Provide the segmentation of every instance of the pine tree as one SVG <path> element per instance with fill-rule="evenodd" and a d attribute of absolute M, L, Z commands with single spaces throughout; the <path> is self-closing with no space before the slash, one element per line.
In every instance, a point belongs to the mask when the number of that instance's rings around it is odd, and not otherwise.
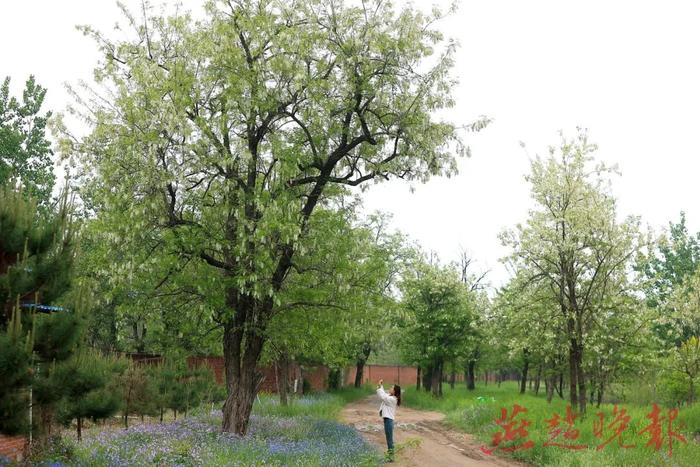
<path fill-rule="evenodd" d="M 62 396 L 50 383 L 50 375 L 56 363 L 69 358 L 77 344 L 81 328 L 80 318 L 77 314 L 64 311 L 53 313 L 59 307 L 49 307 L 70 288 L 74 249 L 74 232 L 67 199 L 63 196 L 55 210 L 39 208 L 36 201 L 21 191 L 0 186 L 0 376 L 3 383 L 0 391 L 1 431 L 19 433 L 27 430 L 28 390 L 30 384 L 34 390 L 33 404 L 41 406 L 41 416 L 43 431 L 50 434 L 53 406 Z"/>
<path fill-rule="evenodd" d="M 61 389 L 63 397 L 58 405 L 57 420 L 66 426 L 76 419 L 78 441 L 82 436 L 83 421 L 87 418 L 95 421 L 107 418 L 117 412 L 120 407 L 119 393 L 111 386 L 119 366 L 118 362 L 111 360 L 90 352 L 80 352 L 62 364 L 57 366 L 51 377 L 54 386 Z"/>
<path fill-rule="evenodd" d="M 9 187 L 0 188 L 0 305 L 2 309 L 0 313 L 0 328 L 5 328 L 17 304 L 36 303 L 40 300 L 42 304 L 47 305 L 53 302 L 69 289 L 74 252 L 74 232 L 68 203 L 65 195 L 61 200 L 55 212 L 45 213 L 39 210 L 36 202 L 32 199 L 26 199 L 21 190 L 14 190 Z"/>
<path fill-rule="evenodd" d="M 26 410 L 22 410 L 28 407 L 28 395 L 25 389 L 31 379 L 30 354 L 31 341 L 23 341 L 23 335 L 20 322 L 19 312 L 16 312 L 11 321 L 9 328 L 4 332 L 0 332 L 0 381 L 3 381 L 0 385 L 0 432 L 8 434 L 14 434 L 26 431 L 28 422 Z"/>

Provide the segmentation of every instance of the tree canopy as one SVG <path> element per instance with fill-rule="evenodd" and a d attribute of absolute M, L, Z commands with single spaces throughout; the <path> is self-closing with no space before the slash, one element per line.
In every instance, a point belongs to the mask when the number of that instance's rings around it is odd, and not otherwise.
<path fill-rule="evenodd" d="M 150 253 L 142 261 L 128 260 L 119 274 L 129 277 L 135 271 L 152 269 L 164 279 L 185 273 L 197 278 L 195 288 L 209 296 L 202 311 L 222 325 L 228 392 L 223 429 L 244 433 L 260 378 L 255 369 L 264 345 L 266 330 L 292 268 L 313 245 L 305 244 L 316 208 L 348 193 L 347 187 L 396 177 L 414 181 L 455 171 L 454 155 L 462 150 L 455 125 L 438 119 L 435 111 L 451 106 L 453 44 L 444 42 L 432 25 L 435 17 L 410 9 L 395 11 L 388 2 L 369 2 L 359 6 L 304 0 L 273 5 L 263 1 L 208 2 L 206 19 L 194 22 L 187 14 L 159 17 L 148 12 L 140 21 L 125 11 L 133 36 L 114 40 L 88 27 L 83 31 L 96 39 L 105 57 L 95 72 L 102 89 L 85 100 L 84 114 L 95 127 L 89 138 L 61 146 L 94 170 L 86 174 L 84 190 L 116 245 L 142 245 Z"/>

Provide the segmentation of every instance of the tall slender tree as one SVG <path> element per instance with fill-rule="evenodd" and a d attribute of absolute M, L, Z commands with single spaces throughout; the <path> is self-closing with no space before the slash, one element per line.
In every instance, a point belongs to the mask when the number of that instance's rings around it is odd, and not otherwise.
<path fill-rule="evenodd" d="M 10 77 L 6 78 L 0 86 L 0 185 L 12 184 L 16 187 L 21 186 L 25 194 L 34 198 L 42 205 L 48 205 L 55 180 L 51 146 L 45 135 L 47 123 L 51 115 L 51 111 L 41 115 L 41 111 L 47 90 L 36 83 L 34 76 L 30 76 L 25 85 L 21 100 L 10 96 Z"/>
<path fill-rule="evenodd" d="M 442 396 L 442 384 L 445 365 L 456 360 L 463 351 L 474 331 L 476 300 L 464 286 L 453 268 L 434 265 L 419 264 L 413 275 L 407 275 L 403 280 L 401 286 L 403 300 L 402 303 L 405 313 L 399 321 L 402 330 L 401 345 L 404 354 L 412 356 L 420 366 L 428 369 L 424 376 L 430 379 L 429 386 L 435 396 Z"/>
<path fill-rule="evenodd" d="M 534 159 L 527 179 L 530 183 L 532 196 L 536 204 L 526 223 L 502 235 L 503 243 L 513 250 L 507 260 L 514 269 L 524 274 L 524 284 L 543 286 L 555 301 L 566 331 L 569 361 L 570 403 L 585 413 L 587 399 L 584 357 L 594 327 L 607 321 L 619 311 L 619 300 L 625 300 L 631 292 L 628 275 L 632 272 L 632 261 L 645 241 L 639 230 L 639 220 L 631 217 L 620 223 L 617 216 L 616 202 L 610 191 L 607 175 L 613 170 L 600 164 L 595 164 L 591 155 L 596 148 L 589 140 L 585 131 L 581 131 L 572 141 L 563 137 L 559 148 L 551 148 L 548 157 Z"/>

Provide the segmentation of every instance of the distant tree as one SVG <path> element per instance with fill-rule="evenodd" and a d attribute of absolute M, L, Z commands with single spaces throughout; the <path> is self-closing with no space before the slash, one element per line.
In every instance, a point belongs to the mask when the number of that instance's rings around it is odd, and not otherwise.
<path fill-rule="evenodd" d="M 210 391 L 211 384 L 214 380 L 214 376 L 211 369 L 205 366 L 190 368 L 184 361 L 176 366 L 177 370 L 175 384 L 171 387 L 170 396 L 168 402 L 168 407 L 173 410 L 176 418 L 178 413 L 183 413 L 185 417 L 191 409 L 196 407 L 206 400 L 207 395 Z"/>
<path fill-rule="evenodd" d="M 25 194 L 38 200 L 40 204 L 45 205 L 49 202 L 55 179 L 52 164 L 52 152 L 50 143 L 46 138 L 46 124 L 52 113 L 40 114 L 46 93 L 46 89 L 37 84 L 31 75 L 26 82 L 21 101 L 9 95 L 10 77 L 5 78 L 0 88 L 0 186 L 11 185 L 15 188 L 21 186 Z"/>
<path fill-rule="evenodd" d="M 399 320 L 403 353 L 411 356 L 426 370 L 424 376 L 430 379 L 428 384 L 434 396 L 442 396 L 442 382 L 446 363 L 456 360 L 469 340 L 475 318 L 475 306 L 474 297 L 470 295 L 454 269 L 435 265 L 419 264 L 412 276 L 405 276 L 401 284 L 404 314 Z"/>
<path fill-rule="evenodd" d="M 312 222 L 312 230 L 308 235 L 312 246 L 297 262 L 280 297 L 280 304 L 270 324 L 267 352 L 274 354 L 272 359 L 279 370 L 277 379 L 281 403 L 286 404 L 286 384 L 289 364 L 294 359 L 311 363 L 322 363 L 332 368 L 344 368 L 349 364 L 356 365 L 356 386 L 361 383 L 364 367 L 371 353 L 381 346 L 396 304 L 392 295 L 397 279 L 403 240 L 400 235 L 387 232 L 387 219 L 381 215 L 374 215 L 362 220 L 357 219 L 352 206 L 337 210 L 319 209 Z M 328 238 L 324 242 L 315 236 Z"/>
<path fill-rule="evenodd" d="M 691 336 L 676 349 L 672 355 L 673 363 L 673 369 L 681 374 L 687 379 L 688 391 L 687 403 L 690 404 L 694 403 L 696 398 L 696 386 L 698 378 L 700 375 L 700 339 L 696 336 Z"/>
<path fill-rule="evenodd" d="M 689 232 L 686 225 L 686 214 L 681 211 L 678 223 L 669 222 L 668 232 L 660 236 L 654 248 L 638 267 L 642 270 L 648 281 L 645 288 L 645 294 L 651 307 L 659 307 L 666 304 L 674 289 L 683 283 L 684 279 L 693 274 L 700 265 L 700 232 L 692 236 Z"/>
<path fill-rule="evenodd" d="M 142 417 L 146 415 L 155 415 L 158 411 L 157 396 L 158 392 L 157 381 L 150 377 L 147 368 L 137 362 L 131 361 L 125 370 L 119 377 L 119 387 L 121 390 L 121 406 L 124 424 L 125 428 L 129 428 L 128 419 L 130 415 L 134 414 Z"/>
<path fill-rule="evenodd" d="M 154 382 L 155 388 L 155 392 L 154 403 L 159 415 L 160 422 L 163 422 L 165 411 L 171 407 L 170 402 L 173 396 L 178 378 L 178 369 L 171 359 L 167 359 L 160 364 L 148 367 L 149 378 Z"/>
<path fill-rule="evenodd" d="M 108 418 L 118 411 L 121 402 L 117 390 L 110 384 L 114 378 L 119 365 L 115 361 L 93 353 L 83 351 L 75 355 L 69 360 L 59 365 L 52 372 L 53 387 L 57 389 L 63 397 L 58 404 L 57 415 L 57 420 L 67 427 L 74 419 L 76 423 L 77 437 L 81 441 L 84 419 L 90 419 L 96 421 Z"/>
<path fill-rule="evenodd" d="M 654 325 L 654 329 L 664 348 L 669 349 L 677 347 L 699 331 L 700 322 L 694 323 L 687 320 L 678 320 L 674 311 L 680 303 L 680 296 L 692 295 L 692 290 L 698 283 L 693 277 L 700 267 L 700 232 L 692 236 L 687 230 L 685 213 L 681 212 L 679 222 L 669 222 L 668 232 L 661 235 L 648 255 L 640 255 L 637 266 L 644 279 L 644 293 L 648 305 L 656 310 L 659 322 Z"/>
<path fill-rule="evenodd" d="M 466 251 L 462 251 L 458 262 L 455 266 L 458 268 L 461 281 L 467 289 L 475 298 L 477 306 L 469 341 L 465 343 L 464 349 L 460 359 L 463 364 L 466 385 L 468 390 L 475 390 L 475 372 L 477 363 L 481 357 L 485 346 L 486 334 L 484 328 L 486 315 L 485 314 L 490 305 L 488 297 L 484 291 L 486 285 L 484 281 L 489 271 L 478 273 L 473 272 L 473 259 L 468 255 Z M 451 383 L 454 385 L 454 376 Z M 456 364 L 454 370 L 456 373 Z"/>
<path fill-rule="evenodd" d="M 633 260 L 647 241 L 640 232 L 638 219 L 632 217 L 620 222 L 617 218 L 616 199 L 611 195 L 608 175 L 614 170 L 595 163 L 591 154 L 596 150 L 596 146 L 589 142 L 586 132 L 581 129 L 574 139 L 563 138 L 558 148 L 551 147 L 549 156 L 534 158 L 528 179 L 536 206 L 530 213 L 527 222 L 502 235 L 503 244 L 513 251 L 507 259 L 510 266 L 522 276 L 522 283 L 536 287 L 550 295 L 551 300 L 555 301 L 559 320 L 564 326 L 569 358 L 570 403 L 582 413 L 586 411 L 587 396 L 584 356 L 595 344 L 590 341 L 596 327 L 603 330 L 600 335 L 615 330 L 608 327 L 617 313 L 624 313 L 633 325 L 636 319 L 634 314 L 620 304 L 627 301 L 633 289 L 629 279 Z"/>

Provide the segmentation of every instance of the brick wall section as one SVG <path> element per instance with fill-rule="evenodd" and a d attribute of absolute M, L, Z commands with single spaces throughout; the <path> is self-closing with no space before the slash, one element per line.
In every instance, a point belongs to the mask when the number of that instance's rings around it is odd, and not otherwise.
<path fill-rule="evenodd" d="M 313 391 L 325 391 L 327 388 L 327 381 L 329 370 L 323 366 L 301 368 L 298 364 L 294 363 L 290 365 L 289 374 L 289 384 L 292 389 L 294 380 L 298 378 L 298 391 L 302 390 L 301 378 L 307 379 Z M 188 365 L 191 367 L 205 365 L 213 370 L 218 384 L 224 384 L 225 380 L 224 365 L 223 357 L 219 356 L 215 356 L 195 357 L 188 357 Z M 258 368 L 264 377 L 261 387 L 262 392 L 276 393 L 278 385 L 275 364 Z"/>
<path fill-rule="evenodd" d="M 317 366 L 319 367 L 305 368 L 303 374 L 304 378 L 308 380 L 313 391 L 323 391 L 327 390 L 328 377 L 330 371 L 327 367 L 323 366 Z"/>
<path fill-rule="evenodd" d="M 26 437 L 22 436 L 7 436 L 0 433 L 0 457 L 4 457 L 17 462 L 23 460 L 27 451 L 27 446 L 28 442 Z"/>
<path fill-rule="evenodd" d="M 409 366 L 375 365 L 365 365 L 363 372 L 363 383 L 376 383 L 379 379 L 383 379 L 386 384 L 398 384 L 404 386 L 415 385 L 417 376 L 417 368 Z M 353 385 L 355 380 L 356 371 L 356 367 L 349 367 L 345 373 L 345 385 Z"/>
<path fill-rule="evenodd" d="M 383 379 L 387 384 L 416 385 L 417 368 L 409 366 L 385 365 L 365 365 L 363 377 L 363 384 L 368 382 L 375 383 L 379 379 Z M 302 377 L 308 381 L 312 391 L 327 391 L 328 378 L 330 370 L 326 366 L 301 367 L 296 363 L 291 363 L 289 371 L 289 384 L 291 389 L 295 379 L 299 380 L 298 385 L 298 393 L 302 390 L 301 381 Z M 204 365 L 212 369 L 217 383 L 223 386 L 225 379 L 224 360 L 222 356 L 191 356 L 187 358 L 187 363 L 190 368 Z M 262 392 L 277 393 L 278 383 L 274 364 L 259 368 L 264 377 L 261 387 Z M 143 364 L 160 364 L 164 360 L 162 356 L 149 354 L 127 354 L 131 359 Z M 354 384 L 356 368 L 351 366 L 345 370 L 344 385 L 350 385 Z M 463 375 L 457 374 L 457 381 L 463 380 Z"/>
<path fill-rule="evenodd" d="M 225 381 L 224 361 L 223 357 L 211 356 L 191 356 L 186 359 L 190 368 L 202 366 L 207 366 L 213 370 L 217 384 L 223 385 Z"/>

